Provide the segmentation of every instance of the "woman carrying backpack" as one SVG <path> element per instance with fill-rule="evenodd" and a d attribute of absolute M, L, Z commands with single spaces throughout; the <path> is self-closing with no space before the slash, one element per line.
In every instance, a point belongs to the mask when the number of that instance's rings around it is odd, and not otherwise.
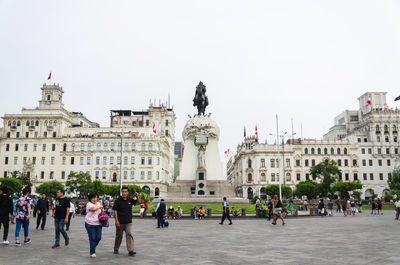
<path fill-rule="evenodd" d="M 87 231 L 89 239 L 90 245 L 90 258 L 96 258 L 96 248 L 99 243 L 101 239 L 102 233 L 102 224 L 99 217 L 102 213 L 103 205 L 98 199 L 98 195 L 93 192 L 89 194 L 88 199 L 89 201 L 86 206 L 85 227 Z"/>

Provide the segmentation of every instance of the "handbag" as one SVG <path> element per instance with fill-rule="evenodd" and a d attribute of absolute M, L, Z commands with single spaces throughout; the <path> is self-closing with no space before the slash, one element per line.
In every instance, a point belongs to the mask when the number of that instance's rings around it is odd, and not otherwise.
<path fill-rule="evenodd" d="M 103 212 L 102 212 L 100 213 L 99 213 L 98 217 L 99 221 L 103 227 L 109 227 L 109 218 L 107 213 Z"/>

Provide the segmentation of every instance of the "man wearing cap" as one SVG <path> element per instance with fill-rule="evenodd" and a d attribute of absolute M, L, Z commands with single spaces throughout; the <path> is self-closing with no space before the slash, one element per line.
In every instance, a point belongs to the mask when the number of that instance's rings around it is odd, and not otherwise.
<path fill-rule="evenodd" d="M 8 188 L 6 187 L 1 187 L 0 190 L 0 229 L 2 224 L 3 226 L 3 244 L 8 246 L 9 242 L 7 239 L 8 237 L 9 227 L 9 223 L 10 219 L 9 217 L 13 215 L 13 204 L 11 199 L 8 195 Z"/>
<path fill-rule="evenodd" d="M 230 222 L 229 225 L 232 225 L 232 222 L 230 216 L 229 208 L 229 204 L 225 196 L 223 199 L 224 200 L 223 203 L 223 215 L 220 223 L 219 224 L 223 225 L 224 220 L 227 218 L 229 221 Z"/>
<path fill-rule="evenodd" d="M 165 199 L 161 199 L 161 200 L 158 204 L 155 210 L 155 211 L 157 214 L 157 228 L 163 228 L 165 223 L 165 214 L 167 210 L 167 206 L 164 200 Z"/>

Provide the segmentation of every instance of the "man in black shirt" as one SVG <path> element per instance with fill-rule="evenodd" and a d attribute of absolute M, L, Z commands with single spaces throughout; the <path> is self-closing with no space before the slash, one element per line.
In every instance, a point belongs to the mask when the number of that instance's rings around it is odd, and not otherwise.
<path fill-rule="evenodd" d="M 127 187 L 122 187 L 121 192 L 122 196 L 116 200 L 113 207 L 115 219 L 116 229 L 116 233 L 114 249 L 114 254 L 118 254 L 118 251 L 122 241 L 123 233 L 125 230 L 127 248 L 130 256 L 132 256 L 137 253 L 134 250 L 134 241 L 131 230 L 132 230 L 132 207 L 141 202 L 138 194 L 135 190 L 135 198 L 128 197 L 129 191 Z"/>
<path fill-rule="evenodd" d="M 0 190 L 0 229 L 2 224 L 3 226 L 3 244 L 8 245 L 9 243 L 10 242 L 6 239 L 8 238 L 9 226 L 10 216 L 12 216 L 13 212 L 13 203 L 11 198 L 9 197 L 8 192 L 8 188 L 6 187 L 1 187 Z"/>
<path fill-rule="evenodd" d="M 52 247 L 52 248 L 56 248 L 60 247 L 59 240 L 60 242 L 60 234 L 61 232 L 65 240 L 66 247 L 69 243 L 69 239 L 68 235 L 64 229 L 64 223 L 65 225 L 68 221 L 68 216 L 70 205 L 69 199 L 64 196 L 64 190 L 62 189 L 58 189 L 57 194 L 57 198 L 55 202 L 55 207 L 53 212 L 53 216 L 55 221 L 55 243 Z"/>
<path fill-rule="evenodd" d="M 38 229 L 40 225 L 41 221 L 42 222 L 41 226 L 41 230 L 45 230 L 44 229 L 46 222 L 46 215 L 50 214 L 49 213 L 49 202 L 44 193 L 43 193 L 41 198 L 39 199 L 35 208 L 36 209 L 38 214 L 37 223 L 36 229 Z"/>

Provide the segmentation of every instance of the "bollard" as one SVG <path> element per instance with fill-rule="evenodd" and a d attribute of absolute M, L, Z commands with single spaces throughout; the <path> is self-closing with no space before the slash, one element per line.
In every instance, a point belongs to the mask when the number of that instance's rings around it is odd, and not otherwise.
<path fill-rule="evenodd" d="M 260 209 L 258 208 L 256 208 L 256 217 L 260 217 L 260 213 L 259 215 L 260 212 Z"/>
<path fill-rule="evenodd" d="M 243 208 L 240 210 L 242 211 L 241 216 L 244 217 L 246 216 L 246 210 L 247 209 Z"/>
<path fill-rule="evenodd" d="M 212 209 L 211 208 L 207 208 L 207 217 L 211 217 L 212 215 Z"/>

